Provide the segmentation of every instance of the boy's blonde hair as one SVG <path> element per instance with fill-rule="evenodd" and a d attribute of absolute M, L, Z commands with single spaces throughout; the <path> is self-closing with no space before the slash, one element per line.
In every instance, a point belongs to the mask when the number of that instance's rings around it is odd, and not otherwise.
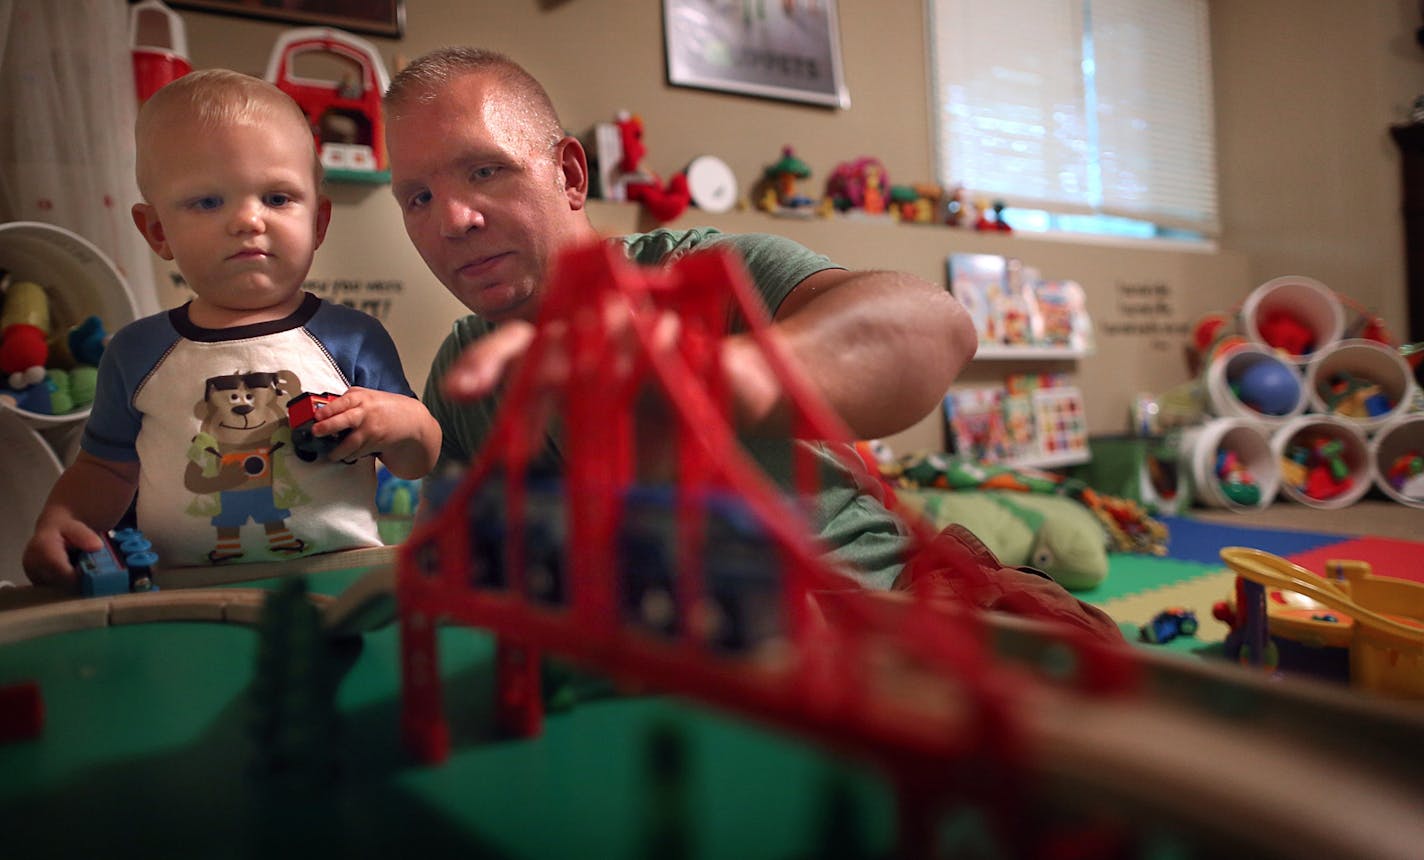
<path fill-rule="evenodd" d="M 267 122 L 296 122 L 306 132 L 310 141 L 316 183 L 319 188 L 323 179 L 323 171 L 309 121 L 300 106 L 288 95 L 267 81 L 227 69 L 210 69 L 190 73 L 176 79 L 160 89 L 141 106 L 135 126 L 137 177 L 140 190 L 147 199 L 148 185 L 155 167 L 148 155 L 150 148 L 145 142 L 167 122 L 181 120 L 214 133 L 235 125 L 257 125 Z"/>

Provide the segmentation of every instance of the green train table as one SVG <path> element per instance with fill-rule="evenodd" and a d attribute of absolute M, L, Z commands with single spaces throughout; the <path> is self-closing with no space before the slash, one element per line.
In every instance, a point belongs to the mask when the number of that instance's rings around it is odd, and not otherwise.
<path fill-rule="evenodd" d="M 387 625 L 341 650 L 335 736 L 312 739 L 333 767 L 325 773 L 299 761 L 291 773 L 269 773 L 254 733 L 254 688 L 260 637 L 254 626 L 199 621 L 119 623 L 0 644 L 0 686 L 37 680 L 46 712 L 39 739 L 0 744 L 0 854 L 10 857 L 145 856 L 406 856 L 412 850 L 485 857 L 670 856 L 657 847 L 684 844 L 675 857 L 809 857 L 839 825 L 860 827 L 865 850 L 882 854 L 893 841 L 893 807 L 874 775 L 801 742 L 661 697 L 607 695 L 595 676 L 572 675 L 559 687 L 563 698 L 593 698 L 551 714 L 538 739 L 506 741 L 494 737 L 490 717 L 493 641 L 479 631 L 449 627 L 440 636 L 454 743 L 452 759 L 438 768 L 414 765 L 400 746 L 398 630 Z M 312 590 L 335 595 L 367 571 L 359 569 L 313 574 Z M 859 823 L 824 821 L 824 810 L 852 797 Z M 242 584 L 242 589 L 275 587 L 276 579 Z"/>
<path fill-rule="evenodd" d="M 333 669 L 329 721 L 304 722 L 324 707 L 317 679 L 311 700 L 287 704 L 286 760 L 275 764 L 262 730 L 263 606 L 290 576 L 234 585 L 123 596 L 106 610 L 108 621 L 20 628 L 36 611 L 0 591 L 0 686 L 37 682 L 46 711 L 38 738 L 0 743 L 0 843 L 6 857 L 142 856 L 159 857 L 353 856 L 612 857 L 776 858 L 894 856 L 897 795 L 876 770 L 790 736 L 661 695 L 613 693 L 597 675 L 564 668 L 550 674 L 551 712 L 541 737 L 503 740 L 492 730 L 493 640 L 481 631 L 451 626 L 438 633 L 454 753 L 443 766 L 419 766 L 401 748 L 399 630 L 382 626 L 327 651 Z M 1023 798 L 1025 822 L 1051 820 L 1067 831 L 1083 824 L 1079 856 L 1200 857 L 1247 856 L 1409 857 L 1424 841 L 1417 743 L 1421 714 L 1302 685 L 1271 685 L 1179 657 L 1146 655 L 1143 700 L 1083 704 L 1047 696 L 1029 717 L 1038 755 L 1053 763 Z M 946 856 L 1004 856 L 973 807 L 947 813 L 939 840 Z M 370 575 L 365 567 L 307 572 L 315 605 L 325 605 Z M 1052 663 L 1033 635 L 1009 623 L 998 631 L 1000 649 L 1029 662 Z M 162 599 L 175 606 L 217 594 L 223 605 L 206 620 L 163 621 Z M 1299 784 L 1338 771 L 1340 783 Z M 1197 754 L 1171 759 L 1183 745 L 1198 747 Z M 1204 761 L 1199 775 L 1180 762 Z"/>

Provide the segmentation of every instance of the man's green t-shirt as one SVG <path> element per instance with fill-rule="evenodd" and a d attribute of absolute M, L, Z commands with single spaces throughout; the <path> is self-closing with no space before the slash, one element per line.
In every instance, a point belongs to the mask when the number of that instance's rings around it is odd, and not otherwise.
<path fill-rule="evenodd" d="M 822 462 L 822 490 L 816 499 L 815 514 L 819 535 L 848 573 L 868 587 L 889 589 L 901 569 L 908 540 L 900 523 L 875 496 L 859 487 L 853 476 L 822 443 L 812 445 Z M 629 260 L 644 265 L 665 265 L 692 251 L 715 247 L 732 247 L 745 264 L 756 290 L 772 314 L 800 281 L 819 271 L 838 267 L 827 258 L 787 239 L 767 234 L 724 234 L 712 229 L 703 228 L 683 231 L 659 230 L 620 238 Z M 439 386 L 452 362 L 471 344 L 491 331 L 494 326 L 474 314 L 458 319 L 434 359 L 423 400 L 443 430 L 441 469 L 474 461 L 492 430 L 499 403 L 498 394 L 470 403 L 450 403 Z M 791 488 L 792 445 L 784 440 L 743 439 L 747 452 L 784 488 Z M 557 457 L 560 448 L 556 436 L 548 434 L 547 447 Z"/>

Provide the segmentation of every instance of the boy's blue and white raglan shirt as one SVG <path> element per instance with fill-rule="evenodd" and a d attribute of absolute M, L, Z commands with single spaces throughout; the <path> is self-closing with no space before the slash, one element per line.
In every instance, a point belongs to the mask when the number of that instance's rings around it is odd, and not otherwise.
<path fill-rule="evenodd" d="M 342 394 L 353 385 L 415 397 L 405 377 L 394 343 L 380 323 L 369 315 L 307 294 L 298 310 L 281 320 L 226 329 L 204 329 L 191 323 L 187 305 L 136 321 L 115 334 L 101 358 L 94 404 L 81 441 L 84 451 L 103 460 L 140 462 L 137 521 L 165 565 L 182 566 L 222 561 L 266 561 L 325 551 L 381 544 L 375 520 L 375 458 L 344 464 L 320 457 L 309 463 L 295 455 L 285 411 L 287 401 L 301 392 Z"/>

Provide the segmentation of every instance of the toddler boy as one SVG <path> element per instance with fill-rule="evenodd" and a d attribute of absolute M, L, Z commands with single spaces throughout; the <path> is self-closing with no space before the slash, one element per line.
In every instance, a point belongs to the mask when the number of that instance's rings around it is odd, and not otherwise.
<path fill-rule="evenodd" d="M 226 70 L 208 70 L 179 77 L 143 104 L 136 127 L 137 177 L 143 201 L 133 206 L 133 220 L 157 255 L 175 262 L 195 296 L 184 306 L 139 320 L 117 332 L 100 361 L 97 391 L 77 461 L 64 472 L 46 501 L 22 560 L 33 582 L 75 586 L 68 549 L 98 550 L 100 533 L 114 526 L 137 495 L 138 523 L 166 566 L 263 560 L 379 544 L 374 507 L 376 481 L 373 453 L 398 477 L 417 478 L 431 470 L 440 449 L 441 430 L 406 381 L 393 341 L 375 318 L 306 293 L 301 287 L 328 226 L 332 204 L 320 191 L 321 170 L 308 120 L 292 98 L 262 80 Z M 347 433 L 323 458 L 295 456 L 285 404 L 303 391 L 336 393 L 313 430 L 319 438 Z"/>

